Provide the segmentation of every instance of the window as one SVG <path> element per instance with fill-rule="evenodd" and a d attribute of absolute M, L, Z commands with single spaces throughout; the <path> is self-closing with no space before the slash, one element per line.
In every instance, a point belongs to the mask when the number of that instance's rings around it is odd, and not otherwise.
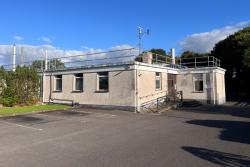
<path fill-rule="evenodd" d="M 203 92 L 204 88 L 203 83 L 203 74 L 197 74 L 193 75 L 194 90 L 194 92 Z"/>
<path fill-rule="evenodd" d="M 62 91 L 62 75 L 56 75 L 55 78 L 55 91 Z"/>
<path fill-rule="evenodd" d="M 74 87 L 74 91 L 83 91 L 83 74 L 75 74 Z"/>
<path fill-rule="evenodd" d="M 99 74 L 98 72 L 97 78 L 98 82 L 97 83 L 97 87 L 98 91 L 108 91 L 109 89 L 109 83 L 108 72 L 100 72 Z"/>
<path fill-rule="evenodd" d="M 161 73 L 160 72 L 156 72 L 155 75 L 155 82 L 156 90 L 160 90 L 161 88 Z"/>

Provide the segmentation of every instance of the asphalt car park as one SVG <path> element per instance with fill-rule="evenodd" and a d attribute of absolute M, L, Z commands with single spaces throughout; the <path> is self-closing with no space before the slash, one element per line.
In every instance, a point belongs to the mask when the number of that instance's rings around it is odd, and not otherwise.
<path fill-rule="evenodd" d="M 250 166 L 250 134 L 249 136 L 250 120 L 249 109 L 236 108 L 223 108 L 209 111 L 196 110 L 184 111 L 171 111 L 165 114 L 160 115 L 144 114 L 137 114 L 125 111 L 92 109 L 81 109 L 54 111 L 28 114 L 16 116 L 0 118 L 0 166 L 40 167 L 49 166 L 55 167 L 82 166 L 86 167 L 111 166 L 139 167 L 152 166 L 156 167 L 169 166 Z M 228 113 L 224 111 L 228 109 Z"/>

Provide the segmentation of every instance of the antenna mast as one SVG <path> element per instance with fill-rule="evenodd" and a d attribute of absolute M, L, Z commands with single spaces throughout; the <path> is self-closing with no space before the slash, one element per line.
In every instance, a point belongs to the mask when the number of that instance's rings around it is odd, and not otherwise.
<path fill-rule="evenodd" d="M 142 50 L 142 39 L 144 35 L 149 35 L 149 29 L 146 30 L 148 31 L 144 31 L 144 29 L 140 26 L 139 25 L 137 29 L 139 44 L 139 56 L 141 54 Z"/>

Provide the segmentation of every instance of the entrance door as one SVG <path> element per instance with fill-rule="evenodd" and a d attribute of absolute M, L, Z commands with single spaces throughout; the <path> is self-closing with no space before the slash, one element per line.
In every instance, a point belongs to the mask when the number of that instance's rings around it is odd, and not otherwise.
<path fill-rule="evenodd" d="M 177 88 L 176 85 L 176 74 L 168 74 L 168 93 L 171 94 L 175 93 Z"/>

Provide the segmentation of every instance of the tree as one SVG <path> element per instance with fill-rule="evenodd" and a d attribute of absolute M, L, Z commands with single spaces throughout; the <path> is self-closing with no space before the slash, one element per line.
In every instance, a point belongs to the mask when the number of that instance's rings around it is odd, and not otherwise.
<path fill-rule="evenodd" d="M 155 54 L 158 54 L 164 56 L 168 56 L 165 50 L 163 49 L 158 48 L 160 49 L 158 49 L 154 49 L 154 48 L 149 51 Z"/>
<path fill-rule="evenodd" d="M 183 66 L 192 67 L 190 68 L 199 66 L 202 67 L 207 66 L 208 62 L 208 58 L 207 58 L 209 55 L 209 53 L 199 53 L 191 51 L 186 51 L 182 53 L 180 57 L 176 59 L 176 62 L 180 64 L 180 62 Z"/>
<path fill-rule="evenodd" d="M 4 105 L 9 107 L 13 106 L 17 104 L 22 105 L 26 105 L 33 104 L 37 102 L 39 97 L 39 77 L 37 72 L 35 68 L 25 67 L 19 67 L 18 65 L 15 72 L 11 71 L 6 71 L 3 69 L 0 70 L 0 78 L 3 82 L 3 86 L 0 85 L 1 90 L 0 93 L 0 102 Z"/>
<path fill-rule="evenodd" d="M 3 67 L 3 65 L 0 69 L 0 98 L 2 95 L 2 93 L 5 87 L 6 87 L 5 77 L 6 73 L 5 75 L 5 71 Z"/>
<path fill-rule="evenodd" d="M 65 64 L 59 59 L 52 59 L 48 61 L 48 69 L 56 69 L 65 68 Z M 36 60 L 32 62 L 32 67 L 40 70 L 41 69 L 45 69 L 45 61 L 43 60 Z"/>
<path fill-rule="evenodd" d="M 221 67 L 225 68 L 227 71 L 225 76 L 226 82 L 226 89 L 228 94 L 234 95 L 238 95 L 243 93 L 246 94 L 250 95 L 250 86 L 249 88 L 250 82 L 250 31 L 250 27 L 247 27 L 241 30 L 221 41 L 217 43 L 211 53 L 211 55 L 221 60 Z"/>
<path fill-rule="evenodd" d="M 209 56 L 209 53 L 199 53 L 191 51 L 186 51 L 182 53 L 180 57 L 183 58 L 189 58 L 200 57 L 204 57 Z"/>

